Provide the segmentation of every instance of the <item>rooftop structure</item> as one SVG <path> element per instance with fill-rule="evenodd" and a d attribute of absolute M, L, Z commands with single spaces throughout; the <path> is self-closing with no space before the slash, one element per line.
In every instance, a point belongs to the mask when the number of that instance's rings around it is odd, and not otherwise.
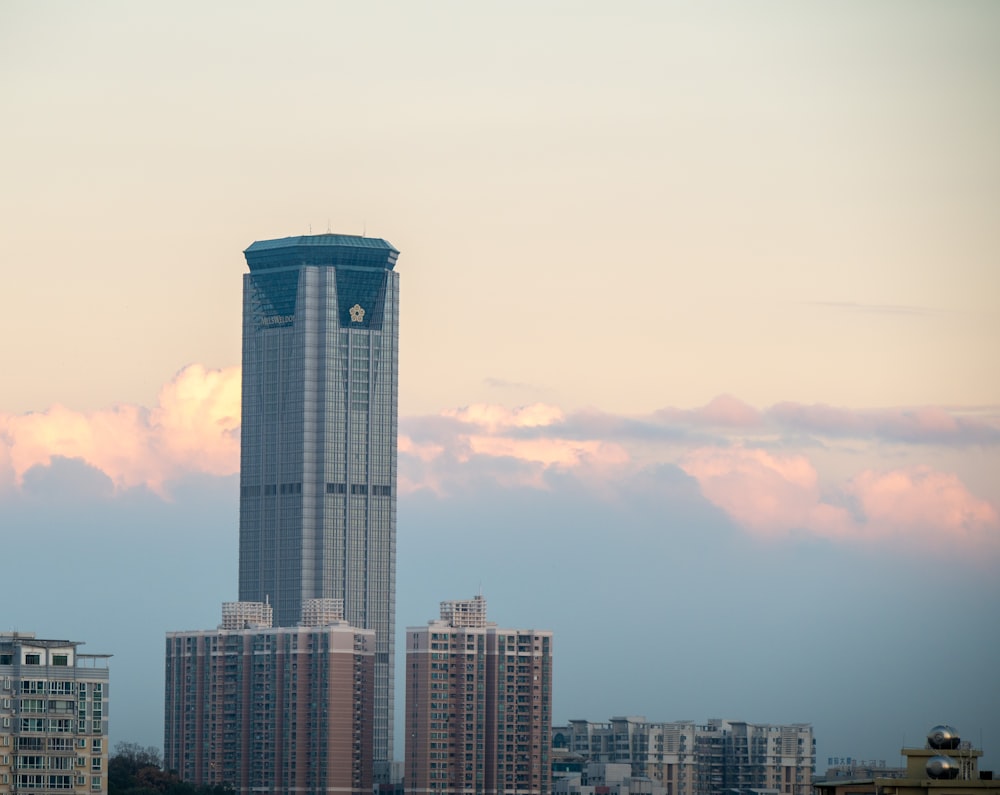
<path fill-rule="evenodd" d="M 220 628 L 228 630 L 259 628 L 268 628 L 272 626 L 273 613 L 270 605 L 263 602 L 223 602 L 222 607 L 222 621 Z"/>

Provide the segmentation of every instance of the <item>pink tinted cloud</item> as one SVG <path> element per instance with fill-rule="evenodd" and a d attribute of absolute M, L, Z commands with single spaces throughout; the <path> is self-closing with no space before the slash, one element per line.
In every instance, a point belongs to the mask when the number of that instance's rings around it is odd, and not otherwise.
<path fill-rule="evenodd" d="M 504 487 L 551 488 L 550 472 L 556 470 L 613 496 L 615 485 L 644 465 L 675 463 L 698 482 L 704 496 L 753 534 L 774 539 L 798 530 L 833 539 L 866 540 L 906 538 L 928 543 L 961 538 L 971 545 L 998 545 L 1000 522 L 995 505 L 972 494 L 956 475 L 922 466 L 899 469 L 865 469 L 839 482 L 825 482 L 811 458 L 800 452 L 777 452 L 738 444 L 743 429 L 755 433 L 765 426 L 760 413 L 735 398 L 723 396 L 693 411 L 664 410 L 658 418 L 691 426 L 725 427 L 736 444 L 705 444 L 692 448 L 655 434 L 643 439 L 641 422 L 610 415 L 567 415 L 558 407 L 540 403 L 518 408 L 481 404 L 444 411 L 438 416 L 406 419 L 399 441 L 401 494 L 427 488 L 443 495 L 481 483 Z M 0 417 L 0 485 L 20 482 L 28 468 L 49 463 L 56 456 L 81 459 L 106 474 L 119 489 L 143 485 L 164 494 L 168 481 L 191 472 L 225 476 L 239 471 L 240 368 L 211 370 L 195 364 L 183 370 L 161 389 L 156 406 L 150 409 L 128 405 L 92 412 L 77 412 L 58 405 L 42 413 Z M 896 433 L 952 435 L 969 427 L 958 413 L 937 409 L 862 412 L 781 404 L 784 418 L 799 413 L 794 422 L 861 435 L 872 431 L 874 421 Z M 630 445 L 632 441 L 651 444 L 653 448 Z"/>
<path fill-rule="evenodd" d="M 477 426 L 491 433 L 510 428 L 534 428 L 548 426 L 561 422 L 564 417 L 562 410 L 557 407 L 540 403 L 511 409 L 502 406 L 489 404 L 474 404 L 466 407 L 444 411 L 441 415 L 453 418 L 464 425 Z"/>
<path fill-rule="evenodd" d="M 498 485 L 548 488 L 545 473 L 551 469 L 572 471 L 579 477 L 596 479 L 628 465 L 630 457 L 622 445 L 600 439 L 566 439 L 550 428 L 563 422 L 564 414 L 558 407 L 536 404 L 512 409 L 497 405 L 477 404 L 467 407 L 443 411 L 440 416 L 449 420 L 446 427 L 425 420 L 411 423 L 420 426 L 422 441 L 417 442 L 409 435 L 401 434 L 399 447 L 401 459 L 399 489 L 404 493 L 426 488 L 442 495 L 456 488 L 464 488 L 472 479 L 485 478 Z M 427 440 L 428 428 L 438 431 L 434 441 Z M 524 428 L 533 430 L 529 436 L 523 435 Z"/>
<path fill-rule="evenodd" d="M 8 461 L 7 474 L 19 483 L 28 469 L 38 465 L 47 465 L 57 456 L 82 460 L 106 474 L 118 488 L 145 486 L 163 494 L 166 481 L 191 471 L 225 476 L 239 470 L 240 368 L 212 370 L 193 364 L 181 371 L 159 391 L 158 405 L 152 409 L 127 405 L 91 412 L 79 412 L 57 405 L 41 413 L 0 416 L 0 445 L 4 446 L 0 461 Z"/>
<path fill-rule="evenodd" d="M 692 409 L 664 408 L 653 414 L 658 420 L 694 426 L 705 426 L 729 428 L 753 428 L 761 425 L 763 418 L 760 411 L 746 403 L 728 394 L 723 394 L 714 398 L 706 405 Z"/>
<path fill-rule="evenodd" d="M 538 463 L 546 466 L 577 467 L 585 463 L 597 466 L 609 466 L 622 465 L 628 462 L 629 456 L 620 446 L 596 440 L 568 440 L 553 438 L 516 439 L 500 436 L 469 436 L 468 441 L 472 454 L 496 457 L 505 457 Z"/>
<path fill-rule="evenodd" d="M 997 541 L 1000 522 L 996 508 L 988 502 L 973 496 L 955 474 L 938 472 L 925 465 L 904 470 L 881 472 L 866 470 L 855 476 L 845 487 L 845 491 L 856 498 L 870 526 L 893 529 L 903 533 L 915 533 L 948 541 L 980 541 L 991 538 Z"/>
<path fill-rule="evenodd" d="M 815 467 L 803 454 L 778 454 L 736 446 L 731 448 L 704 448 L 689 452 L 680 463 L 681 468 L 698 482 L 704 496 L 726 512 L 738 524 L 761 537 L 778 538 L 798 530 L 831 539 L 862 541 L 907 541 L 934 547 L 966 541 L 966 549 L 1000 549 L 1000 519 L 994 505 L 972 494 L 957 476 L 924 466 L 884 471 L 865 470 L 844 483 L 822 487 Z"/>
<path fill-rule="evenodd" d="M 835 533 L 850 522 L 846 510 L 822 502 L 818 474 L 810 461 L 803 455 L 775 454 L 759 449 L 735 447 L 731 448 L 703 448 L 692 451 L 682 458 L 679 467 L 697 480 L 705 497 L 722 509 L 739 524 L 759 535 L 770 537 L 781 536 L 796 528 L 816 529 L 823 535 Z"/>
<path fill-rule="evenodd" d="M 781 427 L 823 435 L 878 439 L 910 443 L 1000 444 L 1000 424 L 995 410 L 975 417 L 937 406 L 907 407 L 862 410 L 841 408 L 820 404 L 807 405 L 787 402 L 774 405 L 766 411 L 766 416 Z"/>

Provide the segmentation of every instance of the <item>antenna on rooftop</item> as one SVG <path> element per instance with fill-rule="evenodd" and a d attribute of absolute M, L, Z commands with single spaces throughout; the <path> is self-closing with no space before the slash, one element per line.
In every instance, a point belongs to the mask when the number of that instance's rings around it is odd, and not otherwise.
<path fill-rule="evenodd" d="M 366 221 L 363 221 L 363 228 L 362 237 L 365 237 L 366 235 Z"/>
<path fill-rule="evenodd" d="M 332 232 L 330 224 L 330 220 L 328 216 L 327 231 L 326 229 L 327 234 L 331 234 Z"/>

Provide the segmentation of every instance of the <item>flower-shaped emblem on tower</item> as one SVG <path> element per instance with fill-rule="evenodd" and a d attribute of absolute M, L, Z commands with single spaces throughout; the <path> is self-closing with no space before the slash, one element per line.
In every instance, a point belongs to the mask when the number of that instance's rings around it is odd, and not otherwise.
<path fill-rule="evenodd" d="M 358 304 L 353 305 L 349 311 L 352 323 L 360 323 L 364 321 L 365 310 Z"/>

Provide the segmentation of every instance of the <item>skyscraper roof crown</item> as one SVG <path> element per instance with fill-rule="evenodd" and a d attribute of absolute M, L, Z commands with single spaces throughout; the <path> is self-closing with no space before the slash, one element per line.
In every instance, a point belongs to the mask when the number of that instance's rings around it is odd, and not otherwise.
<path fill-rule="evenodd" d="M 328 233 L 318 235 L 305 235 L 253 242 L 244 252 L 247 263 L 251 271 L 307 265 L 349 268 L 392 270 L 400 253 L 384 239 Z"/>

